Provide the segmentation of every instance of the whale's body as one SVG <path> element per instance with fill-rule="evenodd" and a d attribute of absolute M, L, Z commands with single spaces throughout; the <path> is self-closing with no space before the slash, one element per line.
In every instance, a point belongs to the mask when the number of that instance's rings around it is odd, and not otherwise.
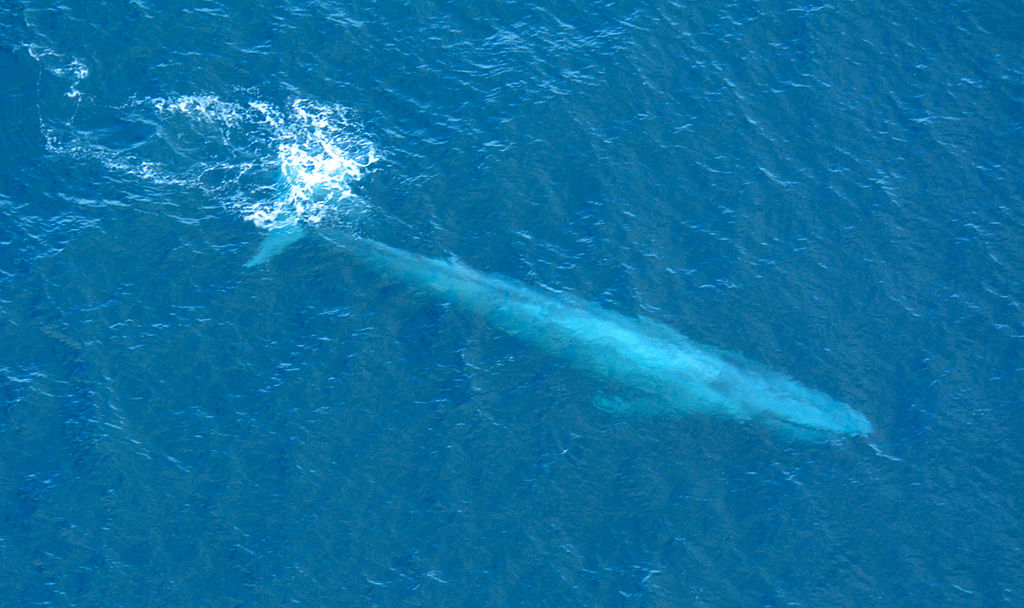
<path fill-rule="evenodd" d="M 793 437 L 816 440 L 832 437 L 868 435 L 873 426 L 862 413 L 822 392 L 807 387 L 779 373 L 734 354 L 701 345 L 665 325 L 649 320 L 628 317 L 565 294 L 543 291 L 503 277 L 482 273 L 458 262 L 427 257 L 369 239 L 325 234 L 326 238 L 348 253 L 349 257 L 371 271 L 428 292 L 484 319 L 495 327 L 566 361 L 600 380 L 605 392 L 596 401 L 602 409 L 623 413 L 644 414 L 695 412 L 742 421 L 762 423 Z M 285 233 L 271 234 L 248 266 L 262 263 L 304 235 L 306 228 L 294 228 Z"/>

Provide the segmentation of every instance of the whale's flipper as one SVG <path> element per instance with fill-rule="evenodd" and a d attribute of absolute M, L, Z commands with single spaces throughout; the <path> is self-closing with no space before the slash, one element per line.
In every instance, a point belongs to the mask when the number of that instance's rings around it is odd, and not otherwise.
<path fill-rule="evenodd" d="M 292 244 L 306 236 L 309 230 L 303 224 L 297 224 L 272 230 L 265 238 L 261 244 L 259 250 L 249 261 L 244 264 L 245 267 L 252 267 L 260 265 L 264 263 L 281 252 Z"/>
<path fill-rule="evenodd" d="M 665 403 L 660 399 L 648 396 L 626 398 L 619 396 L 600 393 L 592 399 L 595 407 L 607 413 L 619 415 L 640 416 L 648 416 L 662 414 L 669 410 Z"/>
<path fill-rule="evenodd" d="M 599 395 L 593 399 L 593 404 L 599 409 L 607 413 L 614 414 L 634 414 L 637 410 L 636 404 L 626 400 L 616 397 L 610 397 L 603 395 Z"/>

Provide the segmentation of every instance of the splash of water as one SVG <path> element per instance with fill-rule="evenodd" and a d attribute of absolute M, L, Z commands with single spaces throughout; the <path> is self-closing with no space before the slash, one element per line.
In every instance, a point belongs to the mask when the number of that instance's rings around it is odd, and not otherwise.
<path fill-rule="evenodd" d="M 283 108 L 260 100 L 235 102 L 212 95 L 187 95 L 174 97 L 136 99 L 117 109 L 116 127 L 85 129 L 70 123 L 50 125 L 46 132 L 50 151 L 88 162 L 99 162 L 114 175 L 129 176 L 134 182 L 176 190 L 196 190 L 200 201 L 213 201 L 264 230 L 320 222 L 328 217 L 347 224 L 369 211 L 369 205 L 353 192 L 353 185 L 381 158 L 346 107 L 298 98 Z M 176 194 L 166 198 L 181 200 Z"/>
<path fill-rule="evenodd" d="M 256 167 L 266 169 L 268 164 L 276 165 L 280 173 L 272 196 L 245 200 L 234 196 L 234 207 L 240 211 L 245 219 L 264 229 L 283 228 L 301 223 L 316 224 L 329 214 L 344 217 L 365 212 L 365 204 L 351 188 L 380 157 L 371 141 L 360 135 L 347 108 L 300 99 L 293 101 L 287 112 L 283 112 L 264 102 L 254 101 L 244 105 L 225 102 L 213 96 L 189 96 L 166 100 L 154 100 L 154 105 L 160 112 L 184 114 L 196 120 L 218 125 L 228 132 L 222 135 L 225 140 L 232 140 L 231 131 L 247 128 L 258 137 L 263 135 L 277 147 L 273 159 L 256 157 L 250 164 L 239 164 L 236 169 L 237 178 Z M 258 142 L 249 142 L 248 148 L 259 147 Z"/>

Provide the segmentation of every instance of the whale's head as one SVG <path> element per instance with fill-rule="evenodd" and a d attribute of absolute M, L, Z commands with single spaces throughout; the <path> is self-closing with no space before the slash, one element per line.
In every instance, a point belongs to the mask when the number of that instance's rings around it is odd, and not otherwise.
<path fill-rule="evenodd" d="M 767 422 L 778 429 L 790 431 L 799 436 L 853 436 L 867 436 L 873 431 L 872 424 L 863 414 L 846 404 L 818 391 L 803 386 L 786 379 L 785 384 L 764 392 L 760 397 L 760 411 Z"/>

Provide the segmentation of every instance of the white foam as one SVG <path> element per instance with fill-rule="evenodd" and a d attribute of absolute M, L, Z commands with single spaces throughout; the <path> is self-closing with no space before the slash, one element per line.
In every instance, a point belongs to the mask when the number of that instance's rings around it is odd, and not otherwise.
<path fill-rule="evenodd" d="M 279 176 L 275 195 L 258 199 L 236 200 L 235 206 L 245 218 L 262 228 L 277 228 L 300 223 L 318 223 L 329 214 L 347 216 L 364 211 L 362 201 L 352 192 L 352 186 L 379 157 L 373 145 L 352 122 L 348 108 L 298 98 L 284 112 L 263 101 L 251 101 L 244 105 L 225 102 L 213 95 L 152 100 L 159 112 L 184 114 L 195 120 L 218 124 L 232 130 L 244 130 L 253 141 L 238 143 L 248 150 L 259 149 L 259 141 L 276 143 L 275 158 L 254 158 L 249 165 L 239 167 L 239 177 L 250 169 L 276 164 Z"/>
<path fill-rule="evenodd" d="M 82 93 L 77 87 L 90 73 L 88 66 L 81 60 L 75 57 L 68 57 L 40 44 L 31 43 L 24 46 L 30 56 L 48 71 L 55 76 L 62 79 L 71 81 L 72 83 L 65 95 L 74 99 L 81 97 Z"/>
<path fill-rule="evenodd" d="M 375 148 L 352 118 L 349 108 L 299 98 L 282 108 L 258 99 L 237 102 L 206 94 L 132 100 L 119 110 L 128 124 L 151 125 L 152 133 L 142 142 L 111 142 L 109 133 L 77 131 L 68 123 L 46 131 L 49 150 L 84 160 L 100 162 L 110 171 L 131 176 L 145 182 L 179 189 L 183 187 L 198 190 L 203 200 L 214 201 L 262 229 L 278 228 L 301 223 L 316 224 L 331 216 L 344 223 L 368 211 L 368 206 L 351 188 L 380 157 Z"/>

